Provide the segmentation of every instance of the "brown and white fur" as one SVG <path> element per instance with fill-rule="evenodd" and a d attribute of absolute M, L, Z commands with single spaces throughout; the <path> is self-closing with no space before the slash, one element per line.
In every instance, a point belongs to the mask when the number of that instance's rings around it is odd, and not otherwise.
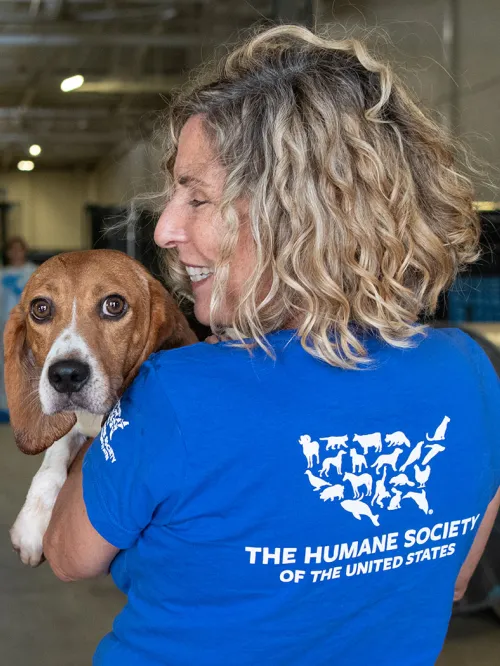
<path fill-rule="evenodd" d="M 19 304 L 12 311 L 4 333 L 5 381 L 12 428 L 17 446 L 25 453 L 36 454 L 46 450 L 43 462 L 33 480 L 24 505 L 11 530 L 11 539 L 23 562 L 36 567 L 43 559 L 42 541 L 58 494 L 67 477 L 68 469 L 86 439 L 97 435 L 105 416 L 136 375 L 141 365 L 152 352 L 194 343 L 197 339 L 172 298 L 159 282 L 150 275 L 142 265 L 121 252 L 106 250 L 92 250 L 58 255 L 45 262 L 33 275 L 27 284 Z M 70 375 L 68 386 L 60 384 L 60 375 L 54 374 L 54 365 L 61 363 L 66 368 L 84 368 L 85 382 L 79 381 L 83 375 Z M 109 316 L 109 296 L 119 296 L 127 306 L 120 316 Z M 39 299 L 50 306 L 50 316 L 41 321 L 34 316 L 39 313 L 35 306 Z"/>

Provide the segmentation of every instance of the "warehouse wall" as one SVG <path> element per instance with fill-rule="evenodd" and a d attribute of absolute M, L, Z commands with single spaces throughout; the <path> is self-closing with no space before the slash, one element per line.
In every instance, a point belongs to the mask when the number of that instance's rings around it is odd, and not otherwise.
<path fill-rule="evenodd" d="M 141 141 L 117 157 L 105 158 L 93 174 L 94 188 L 96 198 L 95 203 L 103 205 L 112 205 L 125 206 L 136 195 L 155 190 L 159 187 L 160 153 L 154 146 L 152 142 Z"/>
<path fill-rule="evenodd" d="M 84 172 L 34 172 L 27 173 L 17 172 L 0 174 L 0 188 L 3 192 L 3 198 L 14 205 L 9 215 L 9 224 L 8 235 L 21 234 L 34 249 L 83 249 L 90 246 L 90 235 L 84 212 L 84 206 L 90 200 L 94 199 L 93 181 L 89 174 Z"/>
<path fill-rule="evenodd" d="M 445 13 L 448 5 L 447 1 L 424 0 L 417 2 L 410 0 L 338 0 L 334 3 L 326 1 L 318 3 L 318 26 L 335 37 L 345 36 L 346 32 L 365 37 L 395 66 L 399 74 L 416 93 L 426 107 L 440 117 L 445 125 L 456 120 L 460 137 L 485 166 L 487 178 L 475 177 L 478 200 L 499 199 L 500 194 L 487 184 L 488 179 L 500 187 L 500 81 L 494 46 L 498 41 L 498 26 L 500 22 L 500 1 L 494 0 L 460 1 L 458 30 L 455 35 L 458 46 L 456 80 L 451 75 L 453 65 L 445 40 L 446 30 Z M 135 194 L 153 189 L 158 171 L 158 159 L 144 140 L 116 160 L 107 159 L 97 170 L 98 203 L 124 204 Z"/>
<path fill-rule="evenodd" d="M 453 24 L 445 19 L 451 4 L 446 0 L 422 0 L 418 2 L 411 0 L 339 0 L 333 7 L 323 3 L 322 24 L 329 24 L 329 31 L 335 36 L 342 36 L 346 30 L 368 37 L 389 61 L 396 65 L 398 73 L 416 93 L 425 106 L 441 118 L 445 124 L 455 125 L 459 136 L 478 159 L 486 176 L 474 176 L 477 193 L 476 198 L 480 200 L 500 200 L 500 148 L 500 78 L 498 74 L 498 59 L 494 48 L 498 41 L 498 27 L 500 23 L 500 2 L 496 0 L 461 0 L 458 4 L 458 19 L 454 35 L 457 51 L 455 62 L 447 45 Z M 331 21 L 332 11 L 337 12 L 338 20 Z"/>

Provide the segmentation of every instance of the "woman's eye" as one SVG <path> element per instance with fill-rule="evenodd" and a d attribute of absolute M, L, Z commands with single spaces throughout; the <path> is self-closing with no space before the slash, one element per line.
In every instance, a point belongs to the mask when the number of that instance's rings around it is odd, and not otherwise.
<path fill-rule="evenodd" d="M 52 318 L 53 314 L 52 302 L 47 299 L 39 298 L 32 301 L 30 308 L 30 313 L 33 319 L 38 322 L 43 322 L 48 321 Z"/>
<path fill-rule="evenodd" d="M 197 208 L 209 202 L 205 201 L 207 200 L 202 200 L 192 199 L 189 203 L 189 205 L 195 208 Z"/>
<path fill-rule="evenodd" d="M 111 295 L 104 299 L 102 303 L 102 316 L 109 318 L 114 318 L 118 317 L 122 315 L 126 312 L 127 308 L 127 304 L 126 300 L 122 297 L 118 295 Z"/>

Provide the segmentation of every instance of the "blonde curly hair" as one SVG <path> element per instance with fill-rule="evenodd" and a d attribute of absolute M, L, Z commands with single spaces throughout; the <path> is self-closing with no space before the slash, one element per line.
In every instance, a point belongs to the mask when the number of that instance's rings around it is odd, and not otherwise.
<path fill-rule="evenodd" d="M 336 41 L 315 35 L 301 26 L 278 26 L 255 35 L 223 58 L 212 74 L 202 74 L 172 102 L 168 116 L 167 144 L 165 148 L 168 196 L 180 131 L 188 118 L 201 113 L 206 133 L 227 175 L 220 209 L 225 223 L 211 304 L 213 328 L 218 329 L 217 311 L 224 299 L 231 257 L 239 235 L 235 203 L 240 198 L 248 199 L 250 226 L 256 250 L 255 268 L 244 285 L 231 324 L 239 339 L 251 338 L 267 350 L 266 334 L 294 324 L 306 351 L 334 366 L 352 369 L 369 360 L 359 332 L 374 333 L 392 346 L 409 347 L 426 328 L 418 323 L 421 315 L 435 312 L 439 294 L 452 283 L 458 271 L 478 258 L 479 221 L 473 207 L 473 187 L 456 160 L 460 148 L 430 116 L 425 114 L 388 65 L 373 59 L 362 42 L 352 39 Z M 182 294 L 191 293 L 185 270 L 167 250 L 169 271 L 174 289 Z M 269 290 L 262 299 L 261 285 L 269 283 Z"/>

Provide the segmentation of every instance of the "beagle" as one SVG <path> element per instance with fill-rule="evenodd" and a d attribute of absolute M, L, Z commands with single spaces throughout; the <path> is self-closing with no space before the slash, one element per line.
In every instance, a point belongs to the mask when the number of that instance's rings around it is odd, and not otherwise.
<path fill-rule="evenodd" d="M 17 446 L 25 453 L 34 454 L 47 450 L 42 465 L 33 480 L 24 505 L 10 532 L 12 543 L 26 565 L 37 566 L 43 559 L 42 543 L 58 493 L 66 479 L 68 469 L 86 439 L 97 436 L 103 420 L 119 397 L 135 377 L 141 365 L 152 352 L 194 343 L 198 340 L 172 298 L 159 282 L 152 277 L 141 264 L 121 252 L 109 250 L 92 250 L 58 255 L 48 260 L 32 275 L 23 292 L 19 305 L 12 310 L 4 332 L 5 383 L 12 428 Z"/>

